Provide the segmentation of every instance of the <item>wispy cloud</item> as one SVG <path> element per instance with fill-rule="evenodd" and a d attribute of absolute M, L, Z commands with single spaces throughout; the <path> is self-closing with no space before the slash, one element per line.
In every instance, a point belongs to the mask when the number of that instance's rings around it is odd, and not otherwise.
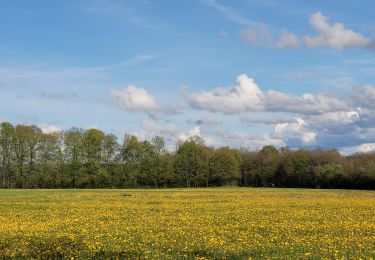
<path fill-rule="evenodd" d="M 241 33 L 241 37 L 242 41 L 248 44 L 256 46 L 272 46 L 272 37 L 267 26 L 265 24 L 261 24 L 252 28 L 244 30 Z"/>
<path fill-rule="evenodd" d="M 239 12 L 231 7 L 220 4 L 217 0 L 202 0 L 203 3 L 208 6 L 215 9 L 228 19 L 238 24 L 246 26 L 255 26 L 259 24 L 259 23 L 248 19 L 240 15 Z"/>
<path fill-rule="evenodd" d="M 83 9 L 85 11 L 93 14 L 104 15 L 133 24 L 141 28 L 146 29 L 152 29 L 163 28 L 167 26 L 163 21 L 154 18 L 150 18 L 150 16 L 143 15 L 135 5 L 140 5 L 144 7 L 149 5 L 150 3 L 147 1 L 138 0 L 140 1 L 134 1 L 132 5 L 130 1 L 103 0 L 95 0 L 84 6 Z"/>
<path fill-rule="evenodd" d="M 102 76 L 106 73 L 113 70 L 124 68 L 129 68 L 133 66 L 138 66 L 158 57 L 158 54 L 141 54 L 119 62 L 107 65 L 88 67 L 60 67 L 52 64 L 32 65 L 19 65 L 17 64 L 7 65 L 0 67 L 0 82 L 3 86 L 10 82 L 22 80 L 34 80 L 39 78 L 44 80 L 51 79 L 66 79 L 89 78 L 97 78 Z"/>
<path fill-rule="evenodd" d="M 109 15 L 120 17 L 123 19 L 125 19 L 130 22 L 137 24 L 143 24 L 143 21 L 133 8 L 131 8 L 129 4 L 124 2 L 123 3 L 115 1 L 107 0 L 96 0 L 92 2 L 84 7 L 84 10 L 91 13 Z"/>
<path fill-rule="evenodd" d="M 134 57 L 123 61 L 116 65 L 119 66 L 126 66 L 126 67 L 135 65 L 144 63 L 151 60 L 158 58 L 158 55 L 154 54 L 145 54 L 141 55 L 138 55 Z"/>
<path fill-rule="evenodd" d="M 43 92 L 36 95 L 36 96 L 41 98 L 50 99 L 63 100 L 74 99 L 79 97 L 78 94 L 70 92 L 71 93 L 51 93 Z"/>

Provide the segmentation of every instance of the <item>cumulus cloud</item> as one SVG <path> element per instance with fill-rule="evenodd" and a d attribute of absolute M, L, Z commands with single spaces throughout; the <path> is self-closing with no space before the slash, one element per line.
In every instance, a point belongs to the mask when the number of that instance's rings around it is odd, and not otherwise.
<path fill-rule="evenodd" d="M 277 124 L 295 121 L 293 120 L 295 119 L 282 116 L 274 116 L 268 117 L 270 116 L 258 117 L 246 117 L 242 116 L 241 118 L 240 116 L 240 121 L 244 123 L 251 124 L 259 124 L 270 125 Z"/>
<path fill-rule="evenodd" d="M 187 104 L 184 102 L 173 102 L 175 103 L 171 103 L 163 105 L 159 110 L 159 112 L 161 112 L 165 114 L 174 115 L 183 113 L 183 112 L 186 108 Z"/>
<path fill-rule="evenodd" d="M 236 131 L 220 130 L 215 133 L 225 139 L 229 139 L 242 141 L 246 141 L 252 139 L 250 135 L 246 133 Z"/>
<path fill-rule="evenodd" d="M 285 142 L 281 139 L 275 136 L 271 136 L 268 134 L 264 134 L 260 136 L 256 136 L 243 132 L 222 129 L 218 130 L 210 128 L 206 128 L 199 126 L 195 126 L 189 129 L 178 130 L 175 124 L 163 125 L 152 119 L 145 119 L 141 124 L 141 130 L 131 133 L 134 135 L 143 140 L 151 138 L 156 135 L 164 137 L 167 146 L 170 151 L 174 151 L 176 147 L 175 143 L 186 141 L 189 137 L 198 136 L 202 138 L 207 146 L 216 147 L 222 146 L 241 147 L 248 149 L 258 149 L 266 145 L 274 145 L 278 147 L 286 146 Z"/>
<path fill-rule="evenodd" d="M 363 143 L 365 144 L 356 145 L 358 146 L 346 147 L 342 148 L 338 151 L 341 151 L 339 152 L 345 155 L 349 155 L 357 153 L 362 153 L 375 152 L 375 143 Z"/>
<path fill-rule="evenodd" d="M 261 24 L 251 28 L 242 31 L 241 34 L 241 38 L 243 42 L 248 44 L 257 46 L 262 45 L 271 45 L 272 43 L 272 37 L 267 26 L 263 24 Z"/>
<path fill-rule="evenodd" d="M 260 138 L 248 141 L 246 144 L 252 149 L 258 150 L 267 145 L 272 145 L 278 148 L 285 147 L 286 145 L 285 141 L 282 139 L 269 136 L 271 135 L 265 134 Z"/>
<path fill-rule="evenodd" d="M 285 147 L 286 143 L 280 138 L 274 135 L 272 136 L 269 134 L 263 134 L 260 136 L 256 136 L 243 132 L 226 130 L 222 129 L 214 133 L 215 137 L 220 138 L 218 142 L 226 145 L 230 145 L 234 147 L 239 147 L 252 150 L 256 150 L 261 148 L 266 145 L 272 145 L 276 147 Z"/>
<path fill-rule="evenodd" d="M 201 127 L 197 126 L 190 129 L 186 129 L 182 130 L 178 129 L 175 124 L 161 124 L 155 120 L 147 118 L 142 121 L 140 125 L 140 129 L 131 133 L 133 135 L 137 137 L 142 140 L 150 139 L 156 136 L 160 136 L 164 138 L 166 142 L 166 146 L 169 151 L 174 151 L 178 142 L 184 141 L 191 137 L 196 136 L 202 137 L 204 140 L 206 145 L 211 146 L 218 146 L 219 144 L 215 138 L 209 135 L 203 133 Z"/>
<path fill-rule="evenodd" d="M 57 133 L 62 131 L 62 129 L 56 125 L 50 124 L 38 124 L 38 126 L 42 131 L 44 133 L 48 134 L 53 133 Z"/>
<path fill-rule="evenodd" d="M 216 132 L 216 136 L 220 136 L 222 139 L 222 143 L 228 144 L 228 143 L 235 147 L 239 147 L 252 150 L 256 150 L 261 148 L 266 145 L 272 145 L 279 148 L 281 147 L 285 147 L 286 145 L 285 141 L 281 138 L 274 135 L 272 136 L 269 134 L 263 134 L 260 136 L 253 136 L 247 133 L 235 131 L 224 130 L 220 130 Z"/>
<path fill-rule="evenodd" d="M 142 121 L 140 125 L 140 129 L 131 133 L 133 135 L 142 140 L 152 139 L 152 138 L 156 136 L 160 136 L 164 138 L 166 142 L 167 149 L 171 151 L 175 150 L 175 145 L 176 139 L 175 137 L 178 133 L 177 127 L 174 123 L 168 124 L 161 124 L 154 120 L 149 118 L 147 118 Z"/>
<path fill-rule="evenodd" d="M 192 127 L 194 128 L 187 130 L 189 131 L 182 132 L 177 135 L 177 140 L 184 141 L 188 139 L 190 137 L 197 136 L 201 136 L 201 128 L 196 126 L 197 127 Z"/>
<path fill-rule="evenodd" d="M 111 96 L 119 106 L 125 110 L 130 111 L 144 111 L 148 112 L 156 110 L 158 107 L 154 97 L 149 94 L 146 90 L 142 88 L 138 88 L 133 85 L 129 85 L 128 87 L 122 90 L 114 90 L 111 92 Z"/>
<path fill-rule="evenodd" d="M 268 111 L 287 112 L 311 114 L 344 110 L 349 110 L 350 106 L 344 101 L 338 98 L 321 95 L 315 95 L 306 93 L 301 96 L 297 96 L 291 93 L 285 93 L 272 90 L 265 92 L 262 91 L 252 78 L 249 78 L 246 74 L 242 74 L 237 77 L 237 81 L 234 86 L 217 88 L 210 91 L 204 91 L 190 94 L 184 93 L 190 105 L 195 108 L 215 112 L 221 112 L 227 114 L 239 113 L 249 111 Z"/>
<path fill-rule="evenodd" d="M 286 93 L 270 90 L 266 93 L 266 97 L 264 100 L 267 109 L 271 111 L 284 111 L 296 113 L 310 114 L 315 113 L 315 114 L 340 110 L 349 110 L 350 106 L 344 101 L 338 98 L 319 94 L 315 95 L 308 93 L 306 93 L 301 96 L 296 96 L 291 93 Z"/>
<path fill-rule="evenodd" d="M 355 47 L 362 48 L 369 48 L 371 44 L 370 40 L 361 34 L 346 28 L 343 23 L 339 23 L 329 24 L 329 18 L 323 15 L 319 12 L 311 14 L 309 22 L 312 27 L 316 30 L 317 34 L 313 36 L 304 36 L 304 42 L 306 46 L 311 48 L 322 47 L 327 47 L 339 50 Z"/>
<path fill-rule="evenodd" d="M 181 114 L 186 109 L 187 105 L 185 101 L 179 101 L 171 103 L 163 104 L 159 105 L 154 97 L 147 92 L 144 88 L 140 88 L 130 84 L 127 88 L 119 90 L 112 90 L 110 94 L 112 99 L 118 106 L 124 110 L 131 112 L 146 112 L 152 119 L 157 119 L 164 115 L 174 115 Z"/>
<path fill-rule="evenodd" d="M 294 143 L 298 140 L 305 145 L 319 144 L 323 146 L 327 144 L 340 147 L 336 142 L 346 145 L 362 143 L 370 143 L 375 137 L 375 122 L 375 87 L 371 85 L 362 85 L 353 87 L 353 92 L 340 96 L 334 96 L 327 94 L 315 94 L 307 93 L 300 95 L 272 90 L 264 91 L 256 84 L 254 80 L 243 74 L 238 77 L 236 82 L 233 86 L 216 88 L 210 90 L 192 93 L 186 92 L 185 95 L 188 102 L 193 108 L 226 114 L 239 115 L 242 123 L 253 125 L 261 123 L 266 130 L 268 126 L 268 133 L 270 137 L 289 143 Z M 221 140 L 241 140 L 244 144 L 254 139 L 249 136 L 231 132 L 219 132 Z M 268 125 L 275 125 L 273 131 Z M 340 141 L 340 137 L 346 142 Z M 251 116 L 247 113 L 252 112 Z"/>
<path fill-rule="evenodd" d="M 295 122 L 293 122 L 278 124 L 275 127 L 274 132 L 277 137 L 284 139 L 297 139 L 301 140 L 303 144 L 310 144 L 315 142 L 316 140 L 316 133 L 308 129 L 308 125 L 303 118 L 296 118 Z"/>
<path fill-rule="evenodd" d="M 157 135 L 174 134 L 177 132 L 177 128 L 175 124 L 169 124 L 164 126 L 160 126 L 156 121 L 149 119 L 145 119 L 141 124 L 141 128 L 146 131 Z"/>
<path fill-rule="evenodd" d="M 283 30 L 280 35 L 279 38 L 276 43 L 275 46 L 280 49 L 289 48 L 295 48 L 299 46 L 299 40 L 297 36 L 293 34 L 286 30 Z"/>
<path fill-rule="evenodd" d="M 310 115 L 304 118 L 310 123 L 308 124 L 312 125 L 317 128 L 328 127 L 336 127 L 339 125 L 346 125 L 351 124 L 358 121 L 360 119 L 360 115 L 358 111 L 353 110 L 351 111 L 341 111 L 324 113 L 319 115 Z"/>
<path fill-rule="evenodd" d="M 309 48 L 325 47 L 340 50 L 351 48 L 356 48 L 373 49 L 375 46 L 375 42 L 362 34 L 354 31 L 345 27 L 344 23 L 335 23 L 331 24 L 329 21 L 329 17 L 324 16 L 322 13 L 318 12 L 310 15 L 309 23 L 316 32 L 315 35 L 298 36 L 284 29 L 280 33 L 276 41 L 274 41 L 271 33 L 266 24 L 256 23 L 249 28 L 241 31 L 240 36 L 243 42 L 253 46 L 263 46 L 274 47 L 279 49 L 292 48 L 296 48 L 302 45 Z"/>
<path fill-rule="evenodd" d="M 373 85 L 366 84 L 364 85 L 358 85 L 353 87 L 353 96 L 354 100 L 358 106 L 362 107 L 373 108 L 375 109 L 375 86 Z"/>
<path fill-rule="evenodd" d="M 263 103 L 262 99 L 263 93 L 255 82 L 245 74 L 242 74 L 237 77 L 237 81 L 235 85 L 230 87 L 220 87 L 210 91 L 204 91 L 190 94 L 186 94 L 188 102 L 195 108 L 207 110 L 214 112 L 221 112 L 227 114 L 253 110 L 258 111 L 263 110 Z"/>

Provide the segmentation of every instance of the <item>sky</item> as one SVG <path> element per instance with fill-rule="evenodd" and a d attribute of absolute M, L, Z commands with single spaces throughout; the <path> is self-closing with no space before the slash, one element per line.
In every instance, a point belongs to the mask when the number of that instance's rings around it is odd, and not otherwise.
<path fill-rule="evenodd" d="M 254 0 L 66 0 L 0 0 L 0 121 L 8 121 L 14 124 L 36 124 L 45 132 L 60 131 L 75 127 L 86 129 L 95 128 L 115 134 L 121 139 L 125 133 L 135 135 L 143 140 L 158 135 L 164 137 L 169 148 L 173 149 L 177 141 L 196 134 L 205 139 L 207 146 L 227 146 L 254 150 L 266 145 L 295 148 L 336 148 L 344 154 L 375 151 L 375 22 L 373 15 L 375 4 L 372 0 L 342 1 Z"/>

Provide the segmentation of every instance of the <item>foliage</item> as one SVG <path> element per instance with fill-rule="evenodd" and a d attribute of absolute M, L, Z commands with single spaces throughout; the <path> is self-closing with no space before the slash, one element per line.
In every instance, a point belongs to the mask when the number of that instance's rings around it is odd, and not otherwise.
<path fill-rule="evenodd" d="M 0 188 L 87 188 L 188 187 L 225 186 L 232 185 L 262 187 L 291 187 L 375 189 L 375 153 L 357 154 L 346 157 L 341 155 L 337 150 L 308 149 L 291 150 L 285 147 L 279 150 L 272 146 L 266 146 L 258 151 L 237 150 L 227 147 L 214 148 L 206 146 L 204 140 L 198 136 L 194 136 L 178 143 L 176 152 L 168 152 L 163 138 L 157 136 L 150 140 L 139 140 L 136 136 L 125 135 L 121 145 L 116 136 L 97 129 L 86 130 L 75 128 L 59 133 L 44 134 L 37 126 L 19 125 L 14 126 L 3 121 L 0 125 Z"/>

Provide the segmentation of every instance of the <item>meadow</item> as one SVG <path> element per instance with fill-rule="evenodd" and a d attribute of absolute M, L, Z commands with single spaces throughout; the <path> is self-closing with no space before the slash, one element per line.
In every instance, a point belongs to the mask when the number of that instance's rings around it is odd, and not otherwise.
<path fill-rule="evenodd" d="M 49 258 L 85 258 L 192 259 L 241 259 L 245 258 L 262 259 L 267 257 L 315 259 L 326 258 L 357 258 L 370 259 L 375 257 L 375 191 L 291 189 L 243 188 L 208 188 L 206 189 L 113 190 L 0 190 L 0 256 L 6 257 Z"/>

